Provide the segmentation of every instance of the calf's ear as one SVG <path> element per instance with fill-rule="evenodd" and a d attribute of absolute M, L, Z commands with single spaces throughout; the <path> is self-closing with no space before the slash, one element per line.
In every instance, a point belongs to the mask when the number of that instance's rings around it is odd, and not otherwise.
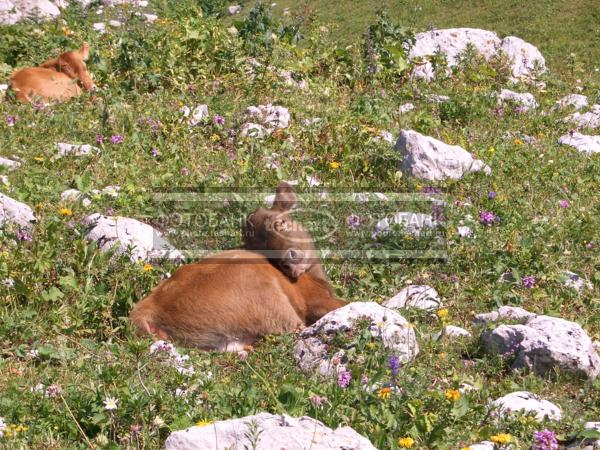
<path fill-rule="evenodd" d="M 82 46 L 79 50 L 79 53 L 84 61 L 88 60 L 89 56 L 89 45 L 87 42 L 83 42 Z"/>
<path fill-rule="evenodd" d="M 272 209 L 282 211 L 289 211 L 295 207 L 297 203 L 297 198 L 295 192 L 291 186 L 287 182 L 283 182 L 276 188 L 276 194 L 275 199 L 273 203 Z"/>

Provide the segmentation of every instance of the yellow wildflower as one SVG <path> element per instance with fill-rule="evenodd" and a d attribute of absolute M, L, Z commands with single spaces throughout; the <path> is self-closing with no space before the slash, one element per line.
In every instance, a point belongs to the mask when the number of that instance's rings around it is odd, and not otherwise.
<path fill-rule="evenodd" d="M 212 422 L 211 420 L 203 419 L 200 420 L 196 422 L 196 426 L 203 427 L 211 424 Z"/>
<path fill-rule="evenodd" d="M 377 346 L 378 345 L 374 342 L 370 342 L 365 345 L 370 349 L 375 349 Z"/>
<path fill-rule="evenodd" d="M 332 161 L 329 165 L 331 169 L 335 170 L 340 168 L 341 164 L 340 163 L 336 161 Z"/>
<path fill-rule="evenodd" d="M 494 154 L 496 151 L 495 147 L 492 146 L 488 148 L 488 151 L 490 154 Z"/>
<path fill-rule="evenodd" d="M 212 142 L 216 142 L 219 141 L 220 137 L 218 134 L 212 134 L 210 138 L 210 139 Z"/>
<path fill-rule="evenodd" d="M 519 139 L 516 139 L 513 141 L 515 145 L 523 145 L 523 141 Z"/>
<path fill-rule="evenodd" d="M 457 401 L 460 399 L 461 395 L 461 394 L 458 390 L 450 389 L 445 391 L 445 396 L 447 400 L 453 401 Z"/>
<path fill-rule="evenodd" d="M 40 161 L 44 161 L 45 158 L 42 156 L 37 156 L 33 158 L 35 159 L 33 160 Z"/>
<path fill-rule="evenodd" d="M 59 209 L 59 213 L 63 216 L 65 216 L 69 217 L 73 215 L 73 213 L 71 209 L 62 207 L 64 208 L 62 208 Z"/>
<path fill-rule="evenodd" d="M 420 192 L 422 190 L 423 186 L 419 184 L 418 183 L 415 187 L 416 190 Z"/>
<path fill-rule="evenodd" d="M 471 450 L 471 448 L 469 447 L 463 447 L 459 450 Z"/>
<path fill-rule="evenodd" d="M 500 434 L 492 436 L 490 437 L 491 441 L 497 444 L 507 444 L 511 442 L 512 441 L 512 437 L 510 434 L 506 433 L 500 433 Z"/>
<path fill-rule="evenodd" d="M 65 26 L 61 28 L 64 35 L 68 37 L 73 35 L 75 33 L 71 30 L 66 26 Z"/>
<path fill-rule="evenodd" d="M 147 263 L 143 265 L 142 270 L 145 272 L 149 272 L 153 270 L 153 266 L 151 264 Z"/>
<path fill-rule="evenodd" d="M 439 310 L 438 310 L 436 314 L 441 320 L 445 320 L 448 318 L 449 314 L 449 313 L 448 309 L 444 308 Z"/>
<path fill-rule="evenodd" d="M 383 400 L 388 400 L 391 396 L 391 388 L 389 387 L 385 387 L 378 390 L 378 397 Z"/>
<path fill-rule="evenodd" d="M 403 437 L 405 438 L 400 438 L 398 441 L 398 445 L 403 448 L 411 448 L 414 446 L 415 440 L 410 437 Z"/>

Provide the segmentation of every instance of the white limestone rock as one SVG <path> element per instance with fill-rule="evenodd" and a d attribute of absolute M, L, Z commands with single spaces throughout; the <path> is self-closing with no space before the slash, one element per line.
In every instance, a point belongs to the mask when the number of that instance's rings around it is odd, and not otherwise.
<path fill-rule="evenodd" d="M 574 133 L 561 136 L 558 141 L 560 144 L 572 146 L 582 153 L 589 155 L 596 153 L 600 153 L 600 136 L 596 136 L 586 135 L 580 133 L 574 132 Z"/>
<path fill-rule="evenodd" d="M 234 15 L 240 13 L 242 8 L 240 7 L 242 6 L 235 4 L 237 5 L 230 5 L 227 9 L 229 15 Z"/>
<path fill-rule="evenodd" d="M 317 375 L 325 378 L 334 376 L 341 370 L 345 370 L 346 351 L 342 350 L 332 355 L 329 345 L 337 333 L 349 333 L 356 329 L 356 322 L 367 318 L 371 323 L 370 330 L 373 336 L 382 340 L 384 346 L 392 351 L 402 362 L 408 362 L 415 358 L 419 351 L 414 330 L 404 317 L 392 310 L 372 302 L 355 302 L 331 312 L 309 327 L 305 328 L 299 335 L 294 348 L 294 357 L 300 369 L 308 375 Z"/>
<path fill-rule="evenodd" d="M 472 334 L 467 330 L 463 328 L 451 325 L 447 325 L 441 332 L 436 335 L 436 339 L 445 338 L 449 339 L 466 338 L 471 338 Z"/>
<path fill-rule="evenodd" d="M 398 212 L 391 219 L 385 218 L 378 221 L 372 234 L 372 238 L 376 239 L 380 236 L 385 235 L 390 232 L 391 228 L 395 224 L 403 226 L 404 230 L 409 234 L 416 237 L 420 236 L 424 230 L 435 228 L 438 224 L 431 215 L 422 213 L 406 212 Z"/>
<path fill-rule="evenodd" d="M 566 117 L 563 121 L 576 125 L 579 129 L 588 128 L 592 128 L 594 129 L 600 127 L 600 105 L 596 104 L 591 107 L 590 111 L 584 113 L 576 112 Z"/>
<path fill-rule="evenodd" d="M 186 121 L 186 118 L 189 126 L 196 126 L 200 124 L 207 119 L 208 119 L 209 115 L 208 105 L 202 104 L 198 105 L 192 110 L 187 106 L 183 106 L 180 110 L 183 116 L 180 122 Z"/>
<path fill-rule="evenodd" d="M 301 450 L 309 449 L 314 450 L 377 450 L 368 440 L 349 427 L 342 427 L 332 430 L 319 421 L 307 416 L 296 418 L 285 415 L 275 415 L 268 413 L 260 413 L 252 416 L 215 422 L 202 427 L 197 426 L 174 432 L 167 439 L 165 443 L 165 450 L 216 450 L 242 448 Z M 251 440 L 252 430 L 259 435 L 256 443 Z"/>
<path fill-rule="evenodd" d="M 248 122 L 243 124 L 240 129 L 240 136 L 246 138 L 253 138 L 262 139 L 268 134 L 268 130 L 265 129 L 262 125 L 255 123 Z"/>
<path fill-rule="evenodd" d="M 413 103 L 409 102 L 403 104 L 399 107 L 399 111 L 402 115 L 403 114 L 407 113 L 415 109 L 415 105 Z"/>
<path fill-rule="evenodd" d="M 106 24 L 103 22 L 98 22 L 93 24 L 93 28 L 96 32 L 97 31 L 102 34 L 103 33 L 106 31 Z"/>
<path fill-rule="evenodd" d="M 493 442 L 489 441 L 481 441 L 481 442 L 474 444 L 469 445 L 468 449 L 473 450 L 495 450 L 496 448 L 495 444 Z"/>
<path fill-rule="evenodd" d="M 541 72 L 545 71 L 545 62 L 544 58 L 537 48 L 519 38 L 513 36 L 507 37 L 501 40 L 496 33 L 485 30 L 469 28 L 456 28 L 452 29 L 439 29 L 416 34 L 414 46 L 410 49 L 409 58 L 414 61 L 422 61 L 415 68 L 411 74 L 415 77 L 431 81 L 436 75 L 432 64 L 426 59 L 438 53 L 445 55 L 448 67 L 452 68 L 458 64 L 460 55 L 464 53 L 468 46 L 471 46 L 488 61 L 499 54 L 504 54 L 509 60 L 513 79 L 517 80 L 522 78 L 531 79 L 536 75 L 536 65 Z"/>
<path fill-rule="evenodd" d="M 23 228 L 31 228 L 36 219 L 32 209 L 27 205 L 12 198 L 0 193 L 0 227 L 8 223 L 13 223 L 18 225 Z"/>
<path fill-rule="evenodd" d="M 443 302 L 436 290 L 432 287 L 425 285 L 412 285 L 403 289 L 393 297 L 383 303 L 383 306 L 394 309 L 409 308 L 413 308 L 425 310 L 435 310 L 439 309 L 443 306 Z"/>
<path fill-rule="evenodd" d="M 497 414 L 503 417 L 509 416 L 512 412 L 529 413 L 535 414 L 535 419 L 540 422 L 546 419 L 557 421 L 561 420 L 562 414 L 560 408 L 554 404 L 530 392 L 524 391 L 518 391 L 509 394 L 497 399 L 490 403 L 490 407 L 495 408 Z"/>
<path fill-rule="evenodd" d="M 2 157 L 0 157 L 0 166 L 8 169 L 11 170 L 19 168 L 22 164 L 20 161 L 18 161 Z"/>
<path fill-rule="evenodd" d="M 56 146 L 58 153 L 58 157 L 71 156 L 86 156 L 91 155 L 98 154 L 102 151 L 98 148 L 87 144 L 81 144 L 57 143 Z"/>
<path fill-rule="evenodd" d="M 412 130 L 402 130 L 395 148 L 403 155 L 402 170 L 405 175 L 432 181 L 444 180 L 448 178 L 459 179 L 468 173 L 482 171 L 486 174 L 491 174 L 491 169 L 483 161 L 475 159 L 469 152 L 457 145 L 449 145 L 432 137 L 426 136 Z"/>
<path fill-rule="evenodd" d="M 534 97 L 531 93 L 519 93 L 506 89 L 502 89 L 498 97 L 498 104 L 504 104 L 511 103 L 516 104 L 522 106 L 524 110 L 529 110 L 537 108 L 538 104 Z"/>
<path fill-rule="evenodd" d="M 512 369 L 525 369 L 530 370 L 541 376 L 547 376 L 556 370 L 572 374 L 578 377 L 593 380 L 600 374 L 600 359 L 589 336 L 577 323 L 554 317 L 539 315 L 531 317 L 522 325 L 501 325 L 494 329 L 482 333 L 481 338 L 482 347 L 487 353 L 504 355 L 513 354 L 515 359 L 512 365 Z"/>
<path fill-rule="evenodd" d="M 536 47 L 520 38 L 512 36 L 509 36 L 501 40 L 500 51 L 509 59 L 512 72 L 512 80 L 526 79 L 529 80 L 535 78 L 536 72 L 538 70 L 543 73 L 546 69 L 544 57 Z"/>
<path fill-rule="evenodd" d="M 82 204 L 86 207 L 91 204 L 91 200 L 86 197 L 82 197 L 82 192 L 76 189 L 67 189 L 61 193 L 61 200 L 64 202 L 76 202 L 81 199 Z"/>
<path fill-rule="evenodd" d="M 270 104 L 267 105 L 251 106 L 246 109 L 245 114 L 248 119 L 251 119 L 263 124 L 270 132 L 274 131 L 276 129 L 284 129 L 289 127 L 291 118 L 289 111 L 287 108 Z"/>
<path fill-rule="evenodd" d="M 56 17 L 60 15 L 60 9 L 52 2 L 48 0 L 0 0 L 0 25 L 11 25 L 23 20 L 29 19 L 34 20 L 48 20 Z"/>
<path fill-rule="evenodd" d="M 376 135 L 372 138 L 372 142 L 386 142 L 393 145 L 395 141 L 393 134 L 387 131 L 383 130 L 379 131 L 377 135 Z"/>
<path fill-rule="evenodd" d="M 89 226 L 89 230 L 86 236 L 87 240 L 97 242 L 101 251 L 107 251 L 116 247 L 114 256 L 119 256 L 131 249 L 130 258 L 132 262 L 145 261 L 152 259 L 183 259 L 183 255 L 169 244 L 156 229 L 149 225 L 134 219 L 123 217 L 112 217 L 95 213 L 84 218 L 83 223 Z"/>
<path fill-rule="evenodd" d="M 462 238 L 469 238 L 473 237 L 473 230 L 468 226 L 457 226 L 457 234 Z"/>
<path fill-rule="evenodd" d="M 570 94 L 565 96 L 558 100 L 552 108 L 552 110 L 558 110 L 567 108 L 572 107 L 578 110 L 583 108 L 587 108 L 589 104 L 588 99 L 586 96 L 579 94 Z"/>
<path fill-rule="evenodd" d="M 534 317 L 537 315 L 519 307 L 505 306 L 501 306 L 497 311 L 493 311 L 489 313 L 483 313 L 475 315 L 473 322 L 476 325 L 488 324 L 502 320 L 509 321 L 515 321 L 520 323 L 524 323 L 530 318 Z"/>

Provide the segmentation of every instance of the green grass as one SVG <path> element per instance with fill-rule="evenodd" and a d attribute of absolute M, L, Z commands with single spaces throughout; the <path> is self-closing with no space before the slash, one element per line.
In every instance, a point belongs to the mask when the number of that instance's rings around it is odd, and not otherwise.
<path fill-rule="evenodd" d="M 65 17 L 74 35 L 66 38 L 61 22 L 0 28 L 0 70 L 7 75 L 16 67 L 42 61 L 57 48 L 75 48 L 83 39 L 92 43 L 89 67 L 101 88 L 96 102 L 88 96 L 40 110 L 7 99 L 0 104 L 0 155 L 23 158 L 23 167 L 6 174 L 11 186 L 0 186 L 0 191 L 32 205 L 38 218 L 31 242 L 13 243 L 14 230 L 7 226 L 0 238 L 0 279 L 13 278 L 15 287 L 0 287 L 0 415 L 7 423 L 29 427 L 0 441 L 5 448 L 128 448 L 161 448 L 168 433 L 203 421 L 221 420 L 264 411 L 313 416 L 332 427 L 351 425 L 381 449 L 397 449 L 400 437 L 413 436 L 416 448 L 457 449 L 503 431 L 512 434 L 515 448 L 529 448 L 534 431 L 548 426 L 566 440 L 600 415 L 599 383 L 585 383 L 562 374 L 546 379 L 509 370 L 509 361 L 485 355 L 478 346 L 478 330 L 470 324 L 473 314 L 509 304 L 579 322 L 595 340 L 600 338 L 600 266 L 598 258 L 600 207 L 596 190 L 600 182 L 600 157 L 586 156 L 556 142 L 569 128 L 560 112 L 518 114 L 508 108 L 498 117 L 492 94 L 508 84 L 504 67 L 469 61 L 450 76 L 430 85 L 413 82 L 389 67 L 369 76 L 362 55 L 361 29 L 375 20 L 364 3 L 347 2 L 333 36 L 320 30 L 322 23 L 334 20 L 333 3 L 317 3 L 315 21 L 303 25 L 304 40 L 295 45 L 281 39 L 270 48 L 261 46 L 263 34 L 249 34 L 247 41 L 229 36 L 230 19 L 200 18 L 191 1 L 156 3 L 155 8 L 164 20 L 146 27 L 128 10 L 106 8 L 104 17 L 71 8 Z M 179 348 L 190 356 L 197 373 L 188 378 L 147 354 L 152 340 L 136 337 L 127 318 L 130 308 L 176 266 L 157 262 L 149 272 L 125 258 L 114 260 L 84 240 L 84 228 L 76 223 L 91 212 L 113 210 L 116 215 L 143 217 L 160 215 L 153 191 L 223 187 L 272 191 L 281 179 L 299 179 L 299 193 L 311 192 L 305 177 L 316 174 L 328 190 L 370 190 L 408 193 L 422 190 L 426 183 L 399 176 L 400 155 L 388 144 L 371 140 L 381 129 L 397 133 L 408 127 L 464 147 L 492 166 L 492 175 L 473 174 L 462 180 L 436 183 L 451 200 L 446 211 L 449 260 L 405 260 L 397 262 L 325 261 L 325 267 L 338 296 L 349 301 L 384 301 L 409 283 L 430 283 L 444 297 L 449 313 L 445 322 L 428 313 L 401 311 L 414 326 L 422 351 L 416 360 L 403 368 L 396 382 L 402 393 L 386 401 L 361 387 L 360 378 L 367 375 L 373 383 L 393 382 L 387 363 L 388 351 L 364 334 L 354 337 L 357 346 L 366 350 L 364 364 L 352 368 L 353 382 L 345 391 L 335 383 L 306 378 L 292 363 L 293 336 L 266 337 L 248 359 Z M 541 28 L 542 8 L 501 6 L 487 1 L 474 12 L 464 3 L 423 4 L 421 11 L 386 3 L 391 13 L 403 11 L 402 25 L 479 26 L 522 37 L 539 46 L 551 62 L 544 91 L 529 87 L 545 112 L 562 96 L 573 91 L 576 77 L 592 100 L 600 90 L 594 67 L 595 38 L 583 32 L 597 26 L 592 2 L 547 3 L 549 23 Z M 525 416 L 496 422 L 486 419 L 488 401 L 515 390 L 531 390 L 563 407 L 564 421 L 537 425 Z M 234 137 L 247 106 L 268 102 L 283 105 L 292 112 L 292 126 L 283 134 L 256 141 Z M 242 244 L 237 222 L 199 222 L 184 228 L 198 245 L 232 247 Z M 94 143 L 97 135 L 124 135 L 123 145 L 103 144 L 100 156 L 55 159 L 55 142 Z M 115 184 L 123 187 L 119 198 L 97 197 L 89 208 L 60 201 L 60 192 L 73 186 L 85 192 Z M 208 124 L 191 129 L 180 121 L 180 106 L 208 103 L 210 113 L 225 116 L 225 127 Z M 289 70 L 308 81 L 308 92 L 289 87 L 269 71 L 249 77 L 251 52 L 260 62 Z M 466 327 L 476 336 L 460 344 L 430 339 L 445 323 Z M 594 282 L 594 289 L 578 295 L 561 284 L 559 274 L 568 268 Z M 98 37 L 90 24 L 119 15 L 128 19 L 127 25 Z M 521 283 L 499 283 L 498 277 L 508 270 L 538 278 L 535 289 L 525 289 Z M 468 213 L 474 217 L 475 239 L 460 239 L 454 230 Z M 445 390 L 458 388 L 464 382 L 478 387 L 455 402 L 446 399 Z M 476 223 L 481 210 L 490 210 L 501 217 L 500 224 L 487 228 Z M 31 389 L 40 384 L 61 386 L 61 395 L 48 397 Z M 118 409 L 109 413 L 102 404 L 107 395 L 119 398 Z M 449 103 L 439 105 L 426 100 L 433 93 L 451 96 Z M 399 115 L 397 107 L 410 100 L 418 106 L 414 112 Z M 352 208 L 332 210 L 340 228 Z M 265 166 L 274 151 L 282 155 L 277 171 Z M 310 395 L 328 397 L 323 410 L 312 406 Z M 573 50 L 585 65 L 567 64 L 566 54 Z M 528 20 L 523 23 L 491 11 L 503 10 Z M 320 116 L 322 125 L 306 127 L 302 120 Z M 161 126 L 153 131 L 144 119 L 160 120 Z M 535 144 L 524 144 L 523 134 L 536 137 Z M 139 436 L 131 433 L 131 425 L 142 425 Z M 15 127 L 9 127 L 5 117 L 16 116 Z M 566 27 L 569 16 L 583 23 Z M 342 233 L 333 244 L 340 247 L 346 238 Z M 570 208 L 559 208 L 562 199 L 570 200 Z M 228 238 L 216 237 L 216 231 L 229 231 Z M 60 213 L 63 207 L 72 209 L 72 217 Z"/>
<path fill-rule="evenodd" d="M 378 10 L 383 8 L 395 20 L 403 25 L 413 27 L 419 31 L 435 28 L 469 27 L 487 29 L 497 32 L 501 37 L 515 35 L 538 47 L 547 60 L 549 67 L 556 73 L 568 73 L 573 60 L 582 64 L 589 70 L 598 69 L 600 57 L 600 4 L 593 0 L 534 0 L 526 2 L 511 0 L 500 2 L 496 0 L 425 0 L 417 2 L 402 0 L 383 0 L 379 1 L 357 0 L 347 0 L 342 3 L 325 0 L 313 0 L 300 3 L 292 0 L 277 1 L 277 11 L 281 12 L 288 7 L 293 12 L 313 17 L 317 20 L 332 24 L 334 37 L 349 44 L 359 38 L 373 21 Z"/>

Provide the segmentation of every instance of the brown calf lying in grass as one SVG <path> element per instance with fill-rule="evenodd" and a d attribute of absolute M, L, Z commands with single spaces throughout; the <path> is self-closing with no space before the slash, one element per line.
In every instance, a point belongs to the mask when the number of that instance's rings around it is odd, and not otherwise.
<path fill-rule="evenodd" d="M 168 279 L 163 282 L 133 308 L 130 317 L 139 332 L 153 334 L 162 339 L 171 339 L 183 345 L 196 347 L 204 350 L 235 351 L 243 350 L 265 335 L 293 332 L 316 321 L 329 312 L 346 304 L 334 296 L 319 261 L 315 263 L 303 256 L 315 258 L 313 241 L 309 234 L 292 221 L 285 200 L 289 186 L 280 186 L 272 210 L 258 209 L 248 220 L 260 234 L 252 242 L 256 247 L 264 243 L 273 250 L 281 252 L 281 258 L 271 258 L 278 266 L 270 263 L 268 258 L 260 253 L 241 249 L 230 250 L 205 258 L 198 263 L 182 266 Z M 288 226 L 277 232 L 261 221 L 266 220 L 284 220 Z M 284 271 L 297 275 L 291 278 Z"/>
<path fill-rule="evenodd" d="M 94 88 L 94 84 L 84 62 L 89 58 L 89 44 L 84 42 L 80 49 L 62 54 L 45 62 L 38 67 L 27 68 L 16 71 L 11 77 L 11 87 L 15 92 L 18 100 L 24 102 L 32 102 L 39 98 L 44 101 L 49 101 L 53 100 L 64 101 L 81 93 L 80 83 L 87 92 Z"/>

